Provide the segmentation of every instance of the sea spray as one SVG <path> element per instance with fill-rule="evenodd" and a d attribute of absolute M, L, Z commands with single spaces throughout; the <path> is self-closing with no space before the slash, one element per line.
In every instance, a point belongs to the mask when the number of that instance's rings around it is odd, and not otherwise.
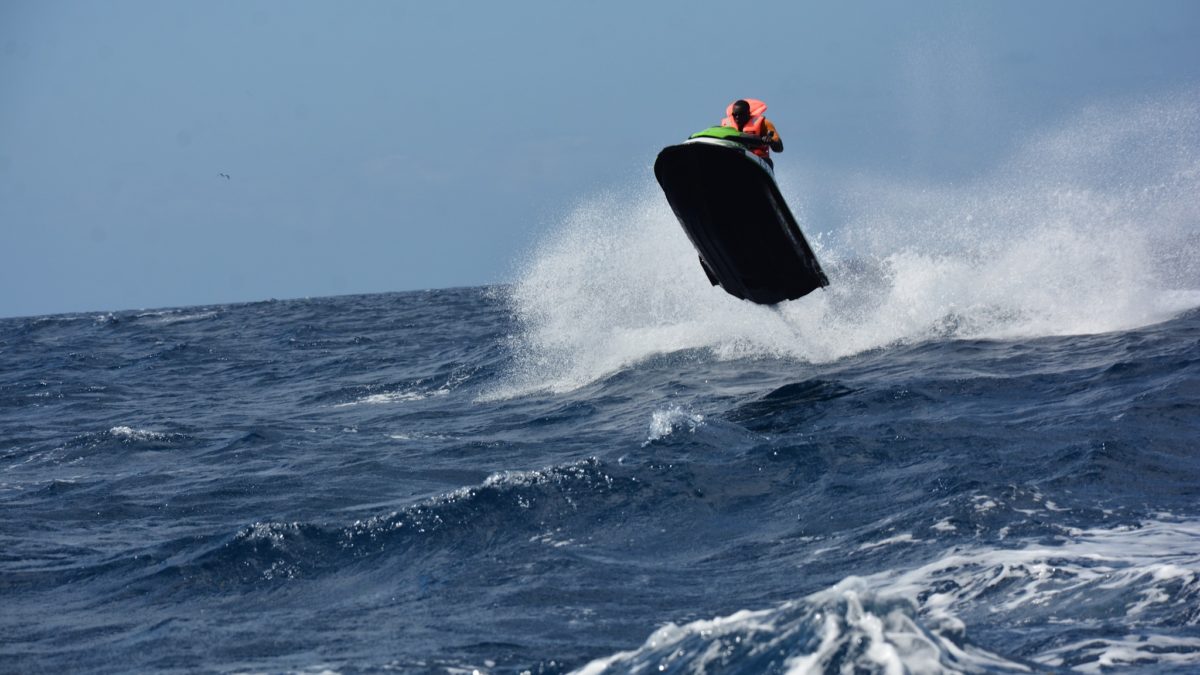
<path fill-rule="evenodd" d="M 960 185 L 917 185 L 881 176 L 846 176 L 836 185 L 844 216 L 837 222 L 811 223 L 804 213 L 804 187 L 791 184 L 786 163 L 780 166 L 780 181 L 830 277 L 830 287 L 773 309 L 734 299 L 707 282 L 691 247 L 648 173 L 628 193 L 604 195 L 580 206 L 531 255 L 508 298 L 521 329 L 511 342 L 515 358 L 508 379 L 488 395 L 503 397 L 539 390 L 570 391 L 654 355 L 702 347 L 720 358 L 785 357 L 819 364 L 885 346 L 938 338 L 1013 339 L 1124 330 L 1161 321 L 1200 303 L 1200 241 L 1195 234 L 1200 212 L 1200 116 L 1182 95 L 1130 106 L 1090 109 L 1061 127 L 1033 137 L 988 177 Z"/>

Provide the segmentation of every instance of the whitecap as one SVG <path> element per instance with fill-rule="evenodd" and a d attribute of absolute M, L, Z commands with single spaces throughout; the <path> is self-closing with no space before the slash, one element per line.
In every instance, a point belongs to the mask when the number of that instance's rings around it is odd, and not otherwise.
<path fill-rule="evenodd" d="M 440 391 L 429 393 L 411 390 L 390 392 L 369 395 L 347 402 L 336 404 L 332 407 L 339 408 L 363 405 L 380 405 L 424 400 L 432 395 L 441 395 Z"/>
<path fill-rule="evenodd" d="M 606 672 L 779 672 L 799 674 L 830 672 L 937 673 L 985 672 L 1029 672 L 1029 668 L 963 642 L 960 622 L 929 622 L 918 617 L 917 607 L 907 599 L 883 596 L 871 590 L 862 579 L 851 577 L 831 588 L 769 610 L 741 610 L 730 615 L 678 625 L 669 622 L 651 634 L 639 649 L 617 653 L 591 662 L 574 672 L 580 675 L 595 675 Z"/>
<path fill-rule="evenodd" d="M 140 429 L 136 429 L 132 427 L 122 425 L 110 428 L 108 432 L 111 436 L 128 441 L 161 441 L 168 440 L 169 436 L 166 434 L 149 430 Z"/>
<path fill-rule="evenodd" d="M 1041 623 L 1079 638 L 1028 657 L 1033 664 L 1089 672 L 1127 665 L 1200 666 L 1200 639 L 1172 634 L 1178 626 L 1187 625 L 1200 595 L 1200 522 L 1163 519 L 1126 526 L 1081 530 L 1078 537 L 1058 546 L 1032 544 L 1014 548 L 952 549 L 932 562 L 908 570 L 889 570 L 865 577 L 850 577 L 830 588 L 770 609 L 740 611 L 728 616 L 680 625 L 668 624 L 653 632 L 641 647 L 595 660 L 575 672 L 586 674 L 658 670 L 810 673 L 843 671 L 948 673 L 953 672 L 1030 672 L 1029 665 L 970 643 L 962 616 L 985 614 L 990 624 L 1019 625 L 1036 632 Z M 1098 611 L 1127 626 L 1139 626 L 1137 635 L 1112 637 L 1096 617 Z M 1111 598 L 1106 604 L 1095 601 L 1102 595 Z M 895 542 L 908 541 L 908 535 L 897 535 Z"/>
<path fill-rule="evenodd" d="M 704 422 L 704 415 L 688 412 L 677 406 L 670 408 L 653 412 L 650 420 L 648 436 L 643 446 L 671 435 L 675 430 L 686 428 L 689 433 L 694 433 Z"/>

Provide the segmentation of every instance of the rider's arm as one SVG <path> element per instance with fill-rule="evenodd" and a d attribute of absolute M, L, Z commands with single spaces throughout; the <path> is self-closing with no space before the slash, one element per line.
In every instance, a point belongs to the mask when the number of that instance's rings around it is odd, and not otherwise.
<path fill-rule="evenodd" d="M 764 118 L 763 123 L 767 133 L 766 135 L 771 137 L 771 141 L 769 144 L 770 149 L 775 152 L 783 152 L 783 145 L 780 137 L 773 123 L 769 120 Z"/>

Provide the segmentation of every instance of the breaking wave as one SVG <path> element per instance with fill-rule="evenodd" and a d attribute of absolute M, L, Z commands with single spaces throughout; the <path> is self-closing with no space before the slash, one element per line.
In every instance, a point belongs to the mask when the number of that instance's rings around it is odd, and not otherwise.
<path fill-rule="evenodd" d="M 567 392 L 658 354 L 700 348 L 720 358 L 781 357 L 820 363 L 895 344 L 942 338 L 1016 339 L 1125 330 L 1162 321 L 1200 303 L 1200 200 L 1200 115 L 1188 94 L 1135 105 L 1089 109 L 1061 128 L 1036 136 L 988 177 L 960 185 L 915 185 L 884 177 L 848 176 L 839 181 L 834 201 L 843 206 L 839 222 L 814 222 L 804 207 L 811 189 L 780 166 L 780 183 L 830 278 L 830 287 L 771 309 L 735 299 L 708 283 L 691 247 L 648 171 L 631 191 L 601 195 L 576 208 L 525 262 L 508 298 L 522 331 L 511 340 L 516 359 L 509 377 L 489 395 L 499 398 L 541 390 Z"/>

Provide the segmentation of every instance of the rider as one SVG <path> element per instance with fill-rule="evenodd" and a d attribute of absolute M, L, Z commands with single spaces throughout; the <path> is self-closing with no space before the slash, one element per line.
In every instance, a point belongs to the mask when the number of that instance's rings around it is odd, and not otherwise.
<path fill-rule="evenodd" d="M 733 127 L 749 137 L 750 151 L 762 158 L 773 168 L 773 162 L 769 154 L 770 150 L 777 152 L 783 152 L 783 145 L 773 123 L 762 115 L 767 107 L 764 102 L 754 99 L 738 99 L 727 108 L 727 115 L 722 121 L 722 126 Z"/>

